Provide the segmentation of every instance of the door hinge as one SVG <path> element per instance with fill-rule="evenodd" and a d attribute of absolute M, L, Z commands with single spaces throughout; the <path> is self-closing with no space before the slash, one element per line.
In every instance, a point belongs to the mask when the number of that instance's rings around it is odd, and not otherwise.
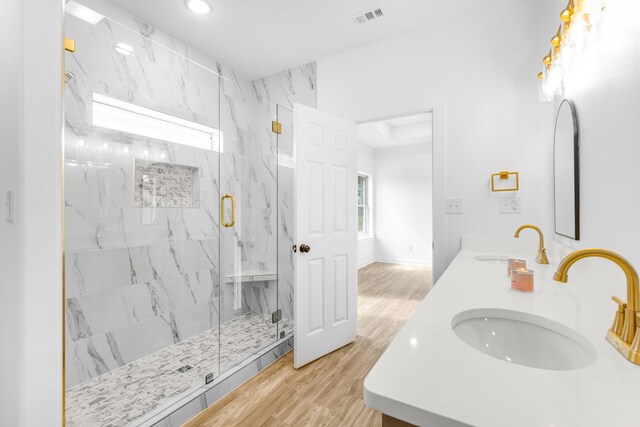
<path fill-rule="evenodd" d="M 282 132 L 282 125 L 280 122 L 276 121 L 272 121 L 272 132 L 277 134 L 281 134 Z"/>
<path fill-rule="evenodd" d="M 64 40 L 64 49 L 69 52 L 74 53 L 76 50 L 76 44 L 75 40 L 67 37 L 65 37 Z"/>
<path fill-rule="evenodd" d="M 282 311 L 283 310 L 279 309 L 272 313 L 272 323 L 276 323 L 282 320 Z"/>

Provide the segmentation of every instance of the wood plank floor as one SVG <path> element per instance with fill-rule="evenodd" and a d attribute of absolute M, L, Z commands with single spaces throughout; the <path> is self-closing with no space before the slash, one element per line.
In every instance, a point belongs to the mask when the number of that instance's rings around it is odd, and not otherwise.
<path fill-rule="evenodd" d="M 358 325 L 358 337 L 356 341 L 298 370 L 293 369 L 293 351 L 287 354 L 211 407 L 189 421 L 187 427 L 205 426 L 381 426 L 381 415 L 368 407 L 363 402 L 363 380 L 397 332 L 431 288 L 431 272 L 429 267 L 410 266 L 376 263 L 359 270 Z"/>

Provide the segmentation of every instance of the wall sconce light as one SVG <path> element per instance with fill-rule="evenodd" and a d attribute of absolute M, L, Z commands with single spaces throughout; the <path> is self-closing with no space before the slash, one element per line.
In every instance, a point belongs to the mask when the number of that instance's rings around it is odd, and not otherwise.
<path fill-rule="evenodd" d="M 557 31 L 550 40 L 552 48 L 543 59 L 544 69 L 538 76 L 542 99 L 548 101 L 552 100 L 554 96 L 562 94 L 565 80 L 568 74 L 568 68 L 573 64 L 580 61 L 585 47 L 591 43 L 595 37 L 594 27 L 601 19 L 606 7 L 606 0 L 569 0 L 568 5 L 560 12 L 560 19 L 561 23 Z"/>
<path fill-rule="evenodd" d="M 562 24 L 558 29 L 557 33 L 552 37 L 550 41 L 552 46 L 555 48 L 559 48 L 561 44 L 562 38 Z"/>

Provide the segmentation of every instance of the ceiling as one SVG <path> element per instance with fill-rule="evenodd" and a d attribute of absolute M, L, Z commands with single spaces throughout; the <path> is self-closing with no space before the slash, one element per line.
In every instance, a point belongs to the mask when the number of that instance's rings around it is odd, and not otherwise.
<path fill-rule="evenodd" d="M 362 124 L 358 125 L 357 129 L 358 135 L 358 140 L 362 143 L 374 149 L 404 146 L 422 144 L 430 144 L 432 140 L 432 113 L 421 114 L 386 120 Z"/>
<path fill-rule="evenodd" d="M 480 0 L 316 0 L 208 0 L 212 7 L 212 13 L 202 16 L 193 14 L 185 6 L 184 0 L 109 0 L 110 2 L 194 47 L 211 57 L 231 67 L 246 78 L 253 79 L 269 75 L 309 62 L 336 54 L 405 32 L 451 19 L 464 13 L 469 13 L 487 6 Z M 385 16 L 362 24 L 355 24 L 351 15 L 380 7 Z"/>

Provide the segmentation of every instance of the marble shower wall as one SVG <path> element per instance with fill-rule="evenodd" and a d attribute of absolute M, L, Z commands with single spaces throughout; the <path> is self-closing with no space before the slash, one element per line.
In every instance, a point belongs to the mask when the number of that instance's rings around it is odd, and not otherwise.
<path fill-rule="evenodd" d="M 219 325 L 220 319 L 218 193 L 219 153 L 92 126 L 92 93 L 98 93 L 219 129 L 219 75 L 188 59 L 188 49 L 134 19 L 129 24 L 139 29 L 139 34 L 106 19 L 93 26 L 72 17 L 67 17 L 66 33 L 77 41 L 78 51 L 67 55 L 66 70 L 71 75 L 65 94 L 66 311 L 67 315 L 66 343 L 67 385 L 71 387 Z M 135 190 L 138 186 L 135 173 L 136 159 L 152 165 L 169 164 L 180 165 L 192 172 L 192 207 L 135 207 Z M 134 48 L 134 55 L 124 55 L 115 51 L 116 44 L 125 42 Z M 156 43 L 153 38 L 171 46 L 169 50 Z"/>

